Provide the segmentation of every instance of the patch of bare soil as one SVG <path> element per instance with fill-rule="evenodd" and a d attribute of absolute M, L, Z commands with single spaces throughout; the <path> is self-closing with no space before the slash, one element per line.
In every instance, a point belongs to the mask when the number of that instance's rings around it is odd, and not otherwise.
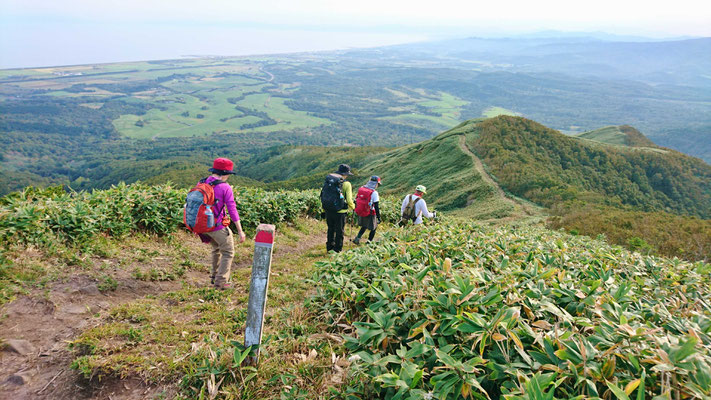
<path fill-rule="evenodd" d="M 97 258 L 92 260 L 96 267 L 102 266 L 102 271 L 114 279 L 116 286 L 114 290 L 100 291 L 100 281 L 86 272 L 72 271 L 41 289 L 35 289 L 0 308 L 0 337 L 3 347 L 0 353 L 0 399 L 124 399 L 173 398 L 177 391 L 177 381 L 163 385 L 149 385 L 137 378 L 111 379 L 100 382 L 89 382 L 71 367 L 73 356 L 68 344 L 87 329 L 96 325 L 99 320 L 98 315 L 116 306 L 145 297 L 180 289 L 184 283 L 193 286 L 209 285 L 207 272 L 188 269 L 180 280 L 166 281 L 149 281 L 137 280 L 131 272 L 136 267 L 132 265 L 107 269 L 106 265 L 120 265 L 118 259 Z M 188 234 L 179 233 L 181 242 L 189 259 L 198 265 L 206 266 L 210 259 L 210 246 L 203 244 Z M 325 241 L 325 233 L 303 237 L 293 246 L 275 246 L 275 256 L 304 251 L 311 248 L 319 241 Z M 173 266 L 174 258 L 155 256 L 148 261 L 157 268 Z M 233 268 L 251 268 L 251 256 L 238 258 Z M 156 245 L 156 251 L 167 250 L 167 244 Z M 25 254 L 33 258 L 37 254 Z"/>

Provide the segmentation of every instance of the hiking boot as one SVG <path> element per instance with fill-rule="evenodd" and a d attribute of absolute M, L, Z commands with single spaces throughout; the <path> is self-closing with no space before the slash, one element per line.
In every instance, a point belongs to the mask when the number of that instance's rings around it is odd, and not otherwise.
<path fill-rule="evenodd" d="M 211 276 L 210 280 L 210 284 L 213 285 L 215 284 L 215 277 L 213 276 Z"/>
<path fill-rule="evenodd" d="M 358 237 L 356 237 L 352 239 L 352 242 L 357 245 L 361 244 L 360 243 L 360 238 Z"/>

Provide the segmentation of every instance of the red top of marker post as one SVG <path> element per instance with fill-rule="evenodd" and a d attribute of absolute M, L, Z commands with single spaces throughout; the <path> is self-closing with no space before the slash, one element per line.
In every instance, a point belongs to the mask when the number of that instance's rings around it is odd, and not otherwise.
<path fill-rule="evenodd" d="M 274 241 L 274 237 L 275 227 L 274 225 L 266 224 L 260 224 L 257 229 L 257 233 L 255 239 L 255 244 L 263 246 L 272 246 Z"/>
<path fill-rule="evenodd" d="M 255 242 L 259 243 L 268 244 L 273 244 L 274 239 L 272 234 L 268 232 L 264 231 L 260 231 L 262 232 L 258 232 L 255 238 Z"/>

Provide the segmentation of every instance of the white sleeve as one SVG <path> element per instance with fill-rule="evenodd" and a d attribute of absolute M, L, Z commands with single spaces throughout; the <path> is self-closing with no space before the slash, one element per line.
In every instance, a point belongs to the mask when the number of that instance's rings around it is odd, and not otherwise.
<path fill-rule="evenodd" d="M 379 197 L 379 193 L 376 191 L 374 191 L 371 196 L 371 200 L 370 201 L 371 205 L 377 202 L 379 202 L 380 198 Z"/>
<path fill-rule="evenodd" d="M 428 218 L 433 218 L 434 216 L 434 214 L 430 213 L 428 210 L 426 203 L 424 199 L 422 199 L 418 202 L 419 204 L 417 205 L 421 205 L 421 208 L 422 216 Z"/>

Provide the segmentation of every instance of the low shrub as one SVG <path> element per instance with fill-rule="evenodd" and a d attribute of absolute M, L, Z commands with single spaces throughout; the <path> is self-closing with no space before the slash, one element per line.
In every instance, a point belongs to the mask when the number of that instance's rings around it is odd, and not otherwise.
<path fill-rule="evenodd" d="M 346 335 L 346 345 L 355 361 L 350 380 L 342 392 L 343 398 L 420 399 L 484 399 L 621 398 L 708 398 L 711 394 L 711 277 L 709 264 L 646 257 L 584 237 L 572 236 L 539 228 L 482 228 L 474 224 L 443 224 L 412 230 L 402 230 L 389 240 L 335 256 L 317 265 L 319 288 L 313 303 L 326 318 L 326 324 Z"/>

